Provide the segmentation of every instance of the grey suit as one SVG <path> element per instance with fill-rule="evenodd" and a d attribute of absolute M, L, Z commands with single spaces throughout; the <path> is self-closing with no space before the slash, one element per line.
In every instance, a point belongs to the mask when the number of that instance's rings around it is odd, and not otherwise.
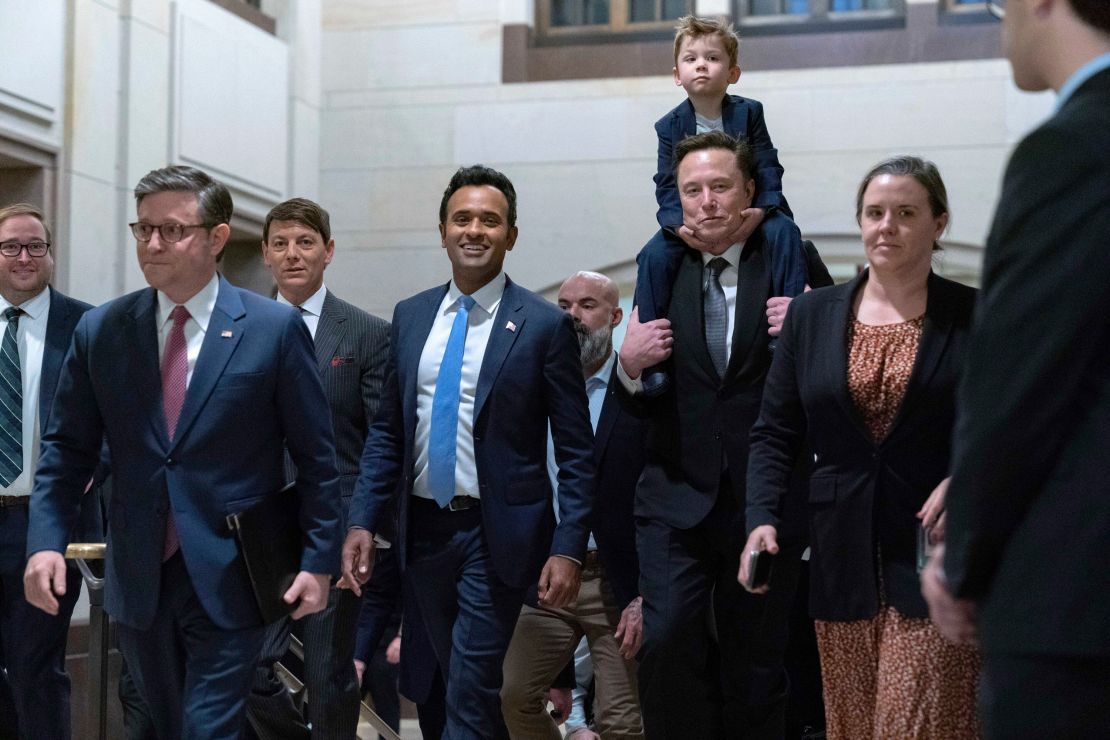
<path fill-rule="evenodd" d="M 304 720 L 312 722 L 312 738 L 354 738 L 358 716 L 359 691 L 353 666 L 354 645 L 360 601 L 349 591 L 332 588 L 327 609 L 302 619 L 305 648 L 305 682 L 310 699 L 304 716 L 295 708 L 273 674 L 272 663 L 283 656 L 289 643 L 290 623 L 286 620 L 271 627 L 248 708 L 250 724 L 260 739 L 310 736 Z M 331 413 L 343 510 L 346 515 L 359 469 L 360 458 L 371 419 L 377 410 L 389 353 L 389 323 L 337 297 L 329 290 L 326 294 L 314 339 L 318 368 Z"/>

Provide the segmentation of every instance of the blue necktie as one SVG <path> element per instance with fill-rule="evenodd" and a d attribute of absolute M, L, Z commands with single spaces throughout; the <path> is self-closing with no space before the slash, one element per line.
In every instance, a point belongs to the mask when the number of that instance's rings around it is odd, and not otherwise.
<path fill-rule="evenodd" d="M 470 309 L 475 305 L 475 301 L 470 295 L 463 295 L 458 299 L 459 306 L 451 330 L 440 366 L 433 399 L 429 446 L 429 470 L 428 485 L 433 497 L 441 508 L 446 507 L 455 495 L 455 471 L 461 376 Z"/>
<path fill-rule="evenodd" d="M 10 307 L 4 311 L 7 327 L 0 348 L 0 487 L 8 487 L 23 471 L 23 428 L 22 417 L 23 395 L 21 371 L 17 340 L 18 319 L 23 312 L 20 308 Z"/>

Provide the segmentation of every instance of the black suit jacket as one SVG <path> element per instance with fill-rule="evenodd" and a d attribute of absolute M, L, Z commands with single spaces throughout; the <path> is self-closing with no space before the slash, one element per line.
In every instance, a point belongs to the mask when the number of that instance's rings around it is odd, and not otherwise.
<path fill-rule="evenodd" d="M 764 254 L 761 230 L 757 230 L 741 251 L 735 321 L 731 355 L 723 378 L 717 374 L 704 340 L 702 301 L 703 262 L 700 253 L 687 248 L 676 276 L 670 317 L 674 334 L 672 390 L 655 399 L 632 399 L 640 413 L 650 417 L 647 463 L 637 489 L 635 515 L 653 518 L 682 530 L 700 523 L 713 507 L 723 480 L 728 484 L 721 494 L 734 496 L 737 511 L 743 511 L 750 430 L 758 417 L 764 381 L 771 358 L 765 303 L 772 294 L 770 274 Z"/>
<path fill-rule="evenodd" d="M 597 544 L 602 567 L 622 611 L 639 593 L 639 564 L 636 549 L 633 509 L 636 486 L 646 460 L 647 423 L 622 405 L 618 388 L 620 384 L 615 365 L 595 432 L 596 496 L 594 509 L 588 520 Z"/>
<path fill-rule="evenodd" d="M 330 411 L 335 438 L 339 485 L 345 516 L 349 507 L 369 426 L 378 408 L 389 355 L 389 323 L 360 309 L 336 296 L 327 290 L 314 339 L 317 363 Z"/>
<path fill-rule="evenodd" d="M 1110 291 L 1106 286 L 1110 255 L 1110 69 L 1084 82 L 1058 113 L 1019 144 L 1007 168 L 999 205 L 987 244 L 980 301 L 967 367 L 960 389 L 960 418 L 956 430 L 953 478 L 948 496 L 949 511 L 945 571 L 956 594 L 980 601 L 980 640 L 987 651 L 1110 656 L 1110 396 Z"/>
<path fill-rule="evenodd" d="M 876 562 L 879 552 L 886 601 L 908 617 L 927 617 L 927 608 L 920 594 L 916 569 L 916 513 L 938 483 L 948 475 L 954 412 L 954 392 L 966 351 L 976 291 L 931 273 L 923 332 L 906 393 L 888 435 L 876 444 L 866 427 L 847 387 L 847 333 L 854 296 L 867 280 L 865 272 L 849 283 L 806 293 L 792 302 L 765 388 L 760 419 L 751 432 L 747 521 L 749 529 L 766 524 L 782 527 L 781 506 L 798 452 L 806 444 L 816 456 L 809 483 L 810 561 L 810 608 L 815 619 L 855 620 L 873 617 L 880 607 Z"/>

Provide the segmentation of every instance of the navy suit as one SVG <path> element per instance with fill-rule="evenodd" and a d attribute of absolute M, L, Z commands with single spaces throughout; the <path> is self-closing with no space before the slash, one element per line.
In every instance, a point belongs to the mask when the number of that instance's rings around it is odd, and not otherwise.
<path fill-rule="evenodd" d="M 348 523 L 376 532 L 391 520 L 395 496 L 400 493 L 395 547 L 406 582 L 406 619 L 419 612 L 447 686 L 447 734 L 451 737 L 488 737 L 502 732 L 498 694 L 501 682 L 501 662 L 520 609 L 525 588 L 535 583 L 548 556 L 559 554 L 582 560 L 586 547 L 594 470 L 592 436 L 577 339 L 569 318 L 548 302 L 507 280 L 479 373 L 474 409 L 473 437 L 481 506 L 460 512 L 439 511 L 435 504 L 411 496 L 414 474 L 418 366 L 421 354 L 448 286 L 434 288 L 401 302 L 395 309 L 391 336 L 392 356 L 380 412 L 370 430 Z M 549 420 L 560 465 L 561 522 L 556 528 L 546 462 Z M 454 558 L 465 550 L 477 554 L 483 574 L 476 581 L 462 575 Z M 413 682 L 428 687 L 435 679 L 436 665 L 408 666 Z M 480 592 L 492 599 L 484 613 L 475 615 L 468 600 Z M 402 655 L 406 655 L 409 631 L 404 631 Z M 467 635 L 462 624 L 475 628 Z"/>
<path fill-rule="evenodd" d="M 172 441 L 167 436 L 160 383 L 156 291 L 144 288 L 88 312 L 78 325 L 57 386 L 55 413 L 43 435 L 43 449 L 35 484 L 27 551 L 64 550 L 76 515 L 79 496 L 96 462 L 102 435 L 106 435 L 115 475 L 108 515 L 110 537 L 106 557 L 106 609 L 120 625 L 121 644 L 161 735 L 171 737 L 200 731 L 206 737 L 237 737 L 254 659 L 261 644 L 262 624 L 243 562 L 224 517 L 280 489 L 283 482 L 283 449 L 287 446 L 297 467 L 304 543 L 302 570 L 329 574 L 337 569 L 340 521 L 333 437 L 309 332 L 295 311 L 232 286 L 221 278 L 215 303 Z M 181 551 L 162 564 L 168 507 L 172 505 Z"/>
<path fill-rule="evenodd" d="M 81 578 L 75 567 L 67 569 L 67 593 L 59 601 L 59 615 L 51 616 L 29 604 L 24 597 L 22 582 L 26 562 L 27 508 L 13 507 L 0 510 L 0 638 L 2 649 L 0 663 L 7 672 L 4 682 L 9 685 L 18 720 L 18 736 L 22 738 L 68 738 L 70 734 L 70 681 L 65 672 L 66 639 L 71 615 L 80 592 Z M 92 306 L 68 297 L 50 287 L 50 305 L 41 365 L 38 410 L 38 426 L 44 430 L 49 423 L 60 369 L 78 319 Z M 94 515 L 97 508 L 93 499 L 88 509 Z M 82 532 L 80 536 L 92 538 L 95 534 Z M 13 724 L 6 731 L 17 732 Z"/>

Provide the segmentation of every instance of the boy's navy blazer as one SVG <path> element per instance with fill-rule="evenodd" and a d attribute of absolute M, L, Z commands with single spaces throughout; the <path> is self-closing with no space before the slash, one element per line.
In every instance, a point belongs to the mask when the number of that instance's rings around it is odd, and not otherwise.
<path fill-rule="evenodd" d="M 28 555 L 41 550 L 64 551 L 86 485 L 100 457 L 102 437 L 106 437 L 113 468 L 113 493 L 108 508 L 109 538 L 106 562 L 106 609 L 115 619 L 138 630 L 148 628 L 158 601 L 167 508 L 172 506 L 186 568 L 205 613 L 222 629 L 238 629 L 261 624 L 244 565 L 225 517 L 280 489 L 284 481 L 283 450 L 287 446 L 297 467 L 304 544 L 301 569 L 318 574 L 336 571 L 341 534 L 334 447 L 329 413 L 315 362 L 311 337 L 296 311 L 220 280 L 217 297 L 172 441 L 168 438 L 162 402 L 154 288 L 139 290 L 86 312 L 78 323 L 58 378 L 54 407 L 42 436 L 42 451 L 33 492 L 27 547 Z"/>
<path fill-rule="evenodd" d="M 752 205 L 761 208 L 775 208 L 792 217 L 792 213 L 782 192 L 782 180 L 783 170 L 765 124 L 762 104 L 758 101 L 733 95 L 726 95 L 722 105 L 722 119 L 725 132 L 734 137 L 745 137 L 756 155 L 756 193 Z M 683 223 L 683 214 L 675 177 L 674 148 L 684 138 L 696 134 L 696 119 L 692 101 L 686 99 L 654 124 L 658 139 L 657 172 L 655 176 L 658 224 L 665 230 L 673 231 Z"/>
<path fill-rule="evenodd" d="M 592 508 L 595 473 L 593 439 L 577 338 L 570 318 L 555 306 L 507 279 L 479 374 L 474 410 L 473 434 L 484 530 L 495 572 L 509 586 L 523 588 L 534 585 L 548 556 L 557 554 L 583 560 L 588 536 L 588 517 Z M 380 409 L 368 436 L 348 523 L 376 533 L 389 522 L 394 498 L 398 496 L 398 543 L 401 568 L 406 566 L 409 503 L 414 477 L 417 382 L 420 357 L 448 286 L 444 284 L 400 302 L 395 309 L 391 337 L 392 354 Z M 559 489 L 561 520 L 556 528 L 546 462 L 549 419 L 560 466 Z"/>

